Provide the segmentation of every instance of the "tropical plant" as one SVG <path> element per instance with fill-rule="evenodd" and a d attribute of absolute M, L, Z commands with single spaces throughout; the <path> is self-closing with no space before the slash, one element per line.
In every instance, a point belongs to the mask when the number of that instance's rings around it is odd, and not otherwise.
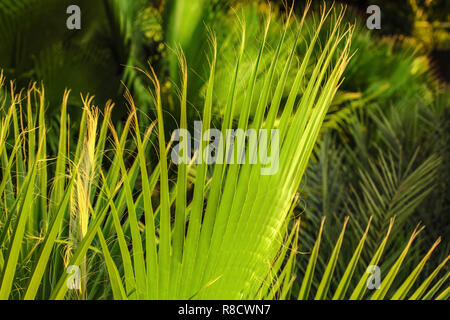
<path fill-rule="evenodd" d="M 261 43 L 252 64 L 244 94 L 236 91 L 246 45 L 245 24 L 241 36 L 220 128 L 222 133 L 229 129 L 279 130 L 270 140 L 257 137 L 259 150 L 239 148 L 226 140 L 214 152 L 232 156 L 233 161 L 212 163 L 189 161 L 184 152 L 190 148 L 186 138 L 178 140 L 183 160 L 172 173 L 173 164 L 167 158 L 174 138 L 167 140 L 162 106 L 167 102 L 155 71 L 144 72 L 152 85 L 151 95 L 158 116 L 150 125 L 142 124 L 137 106 L 128 90 L 124 89 L 130 113 L 123 125 L 111 122 L 114 104 L 107 102 L 102 112 L 93 104 L 93 96 L 81 96 L 83 111 L 78 130 L 72 131 L 68 110 L 70 91 L 64 93 L 60 111 L 58 144 L 54 155 L 49 150 L 46 111 L 48 104 L 44 87 L 34 83 L 25 91 L 16 91 L 13 83 L 5 90 L 0 90 L 1 116 L 0 139 L 0 299 L 206 299 L 259 299 L 288 298 L 293 294 L 305 299 L 309 298 L 323 230 L 322 225 L 300 284 L 293 286 L 300 222 L 293 220 L 297 192 L 328 110 L 341 82 L 341 78 L 351 56 L 352 26 L 342 26 L 343 12 L 323 8 L 317 27 L 308 40 L 308 51 L 299 57 L 295 43 L 290 47 L 288 60 L 280 59 L 284 42 L 293 30 L 299 37 L 307 14 L 293 24 L 291 14 L 287 18 L 267 71 L 262 74 L 264 80 L 262 90 L 256 90 L 256 84 L 270 26 L 270 19 L 266 23 Z M 368 225 L 333 294 L 333 298 L 365 298 L 367 274 L 363 274 L 356 287 L 350 286 L 367 235 Z M 213 126 L 212 117 L 217 59 L 220 54 L 214 33 L 210 33 L 209 39 L 212 53 L 206 90 L 204 90 L 201 137 Z M 448 277 L 448 273 L 430 288 L 441 269 L 446 266 L 448 258 L 441 263 L 409 298 L 448 298 L 449 288 L 441 289 Z M 325 299 L 331 295 L 330 286 L 343 240 L 347 218 L 315 293 L 315 299 Z M 182 52 L 178 50 L 181 77 L 179 97 L 180 129 L 188 129 L 188 87 L 190 83 L 187 63 Z M 395 261 L 380 288 L 370 298 L 387 298 L 413 240 L 421 230 L 416 229 L 400 255 L 389 257 Z M 417 266 L 413 273 L 396 288 L 392 298 L 402 299 L 407 296 L 439 239 Z M 278 170 L 273 174 L 260 174 L 266 165 L 261 156 L 270 152 L 277 153 Z M 81 272 L 80 290 L 67 292 L 74 277 L 67 273 L 71 266 L 79 267 Z M 200 139 L 196 157 L 210 158 L 209 139 Z M 386 245 L 387 235 L 371 257 L 370 264 L 377 264 Z M 329 29 L 329 36 L 324 43 L 318 40 L 322 28 Z M 250 117 L 253 100 L 257 101 L 255 115 Z M 294 82 L 287 81 L 291 70 L 295 70 Z M 276 68 L 283 70 L 278 78 L 274 75 Z M 237 101 L 243 101 L 238 117 Z M 330 29 L 324 24 L 327 19 L 332 21 Z M 3 73 L 0 78 L 1 87 L 5 87 Z M 245 163 L 239 164 L 237 159 L 246 159 Z M 268 88 L 276 88 L 271 96 Z M 392 222 L 388 227 L 388 236 L 392 229 Z M 278 138 L 279 150 L 274 144 Z"/>
<path fill-rule="evenodd" d="M 378 284 L 372 283 L 375 287 L 368 286 L 376 272 L 376 268 L 379 263 L 386 248 L 395 221 L 391 218 L 386 234 L 370 258 L 369 263 L 362 263 L 365 268 L 361 277 L 354 278 L 363 249 L 366 243 L 372 220 L 371 217 L 352 254 L 344 265 L 344 272 L 336 277 L 334 273 L 340 261 L 338 259 L 343 243 L 345 231 L 349 220 L 348 216 L 344 221 L 342 230 L 334 246 L 325 269 L 322 273 L 313 299 L 325 299 L 340 300 L 344 299 L 359 300 L 366 298 L 372 300 L 380 300 L 388 298 L 395 300 L 407 299 L 428 299 L 447 300 L 450 295 L 449 287 L 440 290 L 447 280 L 449 275 L 448 270 L 443 277 L 438 280 L 434 286 L 430 288 L 432 282 L 440 271 L 445 267 L 450 257 L 449 255 L 442 262 L 425 280 L 419 283 L 417 289 L 411 291 L 427 261 L 440 242 L 441 238 L 436 241 L 419 263 L 415 267 L 408 277 L 403 278 L 398 284 L 393 286 L 398 277 L 400 269 L 415 238 L 425 228 L 417 226 L 399 255 L 391 256 L 393 262 L 391 267 L 384 269 L 383 278 Z M 319 255 L 319 251 L 325 218 L 321 222 L 320 230 L 311 253 L 298 293 L 298 299 L 309 299 L 311 286 L 314 282 L 314 272 Z M 334 277 L 337 281 L 337 285 L 333 290 L 329 290 Z M 352 285 L 352 280 L 358 280 L 356 284 Z M 374 293 L 369 292 L 375 288 Z"/>
<path fill-rule="evenodd" d="M 309 83 L 305 96 L 294 111 L 295 100 L 291 98 L 285 105 L 277 128 L 280 132 L 279 171 L 273 175 L 260 175 L 261 164 L 215 164 L 212 180 L 206 181 L 208 164 L 197 165 L 192 200 L 187 198 L 188 164 L 178 165 L 176 185 L 170 186 L 160 86 L 154 72 L 150 77 L 154 85 L 154 95 L 158 113 L 159 164 L 150 171 L 147 165 L 149 128 L 141 135 L 136 109 L 130 95 L 126 94 L 132 111 L 120 135 L 110 122 L 111 104 L 105 107 L 103 123 L 99 124 L 98 111 L 91 107 L 92 98 L 83 97 L 84 111 L 74 155 L 68 142 L 67 92 L 64 96 L 61 110 L 60 135 L 54 175 L 48 176 L 47 166 L 52 166 L 46 152 L 45 105 L 43 89 L 34 86 L 27 91 L 27 113 L 20 113 L 21 94 L 12 92 L 11 107 L 5 108 L 2 126 L 4 142 L 13 134 L 11 149 L 3 142 L 1 152 L 6 165 L 2 167 L 2 194 L 4 199 L 2 229 L 2 274 L 0 294 L 2 298 L 14 297 L 35 298 L 41 289 L 42 297 L 63 298 L 67 290 L 65 264 L 58 258 L 63 254 L 67 265 L 82 265 L 83 275 L 92 271 L 99 250 L 91 246 L 97 236 L 115 298 L 189 298 L 193 297 L 236 298 L 263 297 L 270 288 L 260 287 L 266 281 L 272 281 L 282 266 L 277 255 L 283 242 L 290 207 L 324 117 L 348 62 L 351 28 L 342 30 L 339 26 L 343 13 L 334 17 L 336 25 L 316 62 L 310 57 L 317 38 L 317 32 L 311 42 L 311 49 L 304 59 L 291 90 L 294 98 L 302 80 Z M 246 103 L 239 117 L 238 128 L 273 129 L 280 106 L 281 93 L 286 82 L 281 78 L 267 111 L 268 93 L 259 96 L 259 110 L 254 121 L 249 123 L 250 102 L 255 94 L 253 87 L 259 64 L 260 54 L 255 61 L 248 88 Z M 204 107 L 202 134 L 210 127 L 216 53 L 214 55 Z M 230 84 L 230 97 L 222 124 L 222 131 L 232 128 L 235 105 L 233 80 Z M 181 97 L 181 128 L 187 128 L 186 102 L 187 74 L 185 62 L 182 58 L 183 86 Z M 113 154 L 109 163 L 104 149 L 108 135 L 112 140 Z M 304 69 L 310 62 L 317 65 L 311 77 L 306 79 Z M 88 297 L 89 280 L 83 277 L 81 297 Z M 160 197 L 155 208 L 151 197 L 158 181 Z M 35 117 L 32 111 L 32 99 L 39 101 L 39 115 Z M 119 253 L 123 261 L 118 268 L 112 257 Z M 171 222 L 171 206 L 175 200 L 175 211 L 173 229 Z M 136 157 L 124 158 L 132 145 Z M 266 76 L 267 87 L 275 80 L 269 72 Z M 285 65 L 284 79 L 291 66 L 291 58 Z M 130 128 L 134 128 L 134 143 L 130 145 Z M 106 241 L 116 236 L 117 240 L 111 248 Z M 343 51 L 336 51 L 341 40 L 346 43 Z M 232 150 L 236 157 L 240 160 L 243 150 Z M 323 11 L 321 26 L 331 11 Z M 211 40 L 214 53 L 217 45 L 213 36 Z M 122 265 L 125 278 L 125 287 L 121 281 Z M 246 150 L 246 157 L 253 157 L 252 150 Z M 129 252 L 127 236 L 131 236 L 131 248 Z M 271 64 L 276 65 L 279 58 L 275 55 Z M 53 181 L 54 186 L 48 190 L 48 181 Z M 245 45 L 244 40 L 240 48 L 241 56 Z M 200 153 L 206 143 L 200 142 Z M 280 49 L 284 38 L 283 34 L 279 43 Z M 262 41 L 260 52 L 266 47 Z M 239 68 L 239 57 L 234 70 Z M 291 57 L 296 53 L 293 46 Z"/>

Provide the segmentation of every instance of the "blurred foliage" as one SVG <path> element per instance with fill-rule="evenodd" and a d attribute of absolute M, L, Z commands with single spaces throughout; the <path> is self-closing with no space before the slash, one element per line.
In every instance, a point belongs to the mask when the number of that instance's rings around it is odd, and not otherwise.
<path fill-rule="evenodd" d="M 145 61 L 145 57 L 151 52 L 148 48 L 150 41 L 149 33 L 155 23 L 150 17 L 153 13 L 140 10 L 147 1 L 139 0 L 133 2 L 116 0 L 94 1 L 80 0 L 75 3 L 82 8 L 81 30 L 67 30 L 65 20 L 69 17 L 65 9 L 74 2 L 67 0 L 6 0 L 0 2 L 0 41 L 2 48 L 0 52 L 0 66 L 4 69 L 9 79 L 15 79 L 17 87 L 26 87 L 30 80 L 46 83 L 46 95 L 50 103 L 50 108 L 56 110 L 61 103 L 60 99 L 66 87 L 70 88 L 75 93 L 68 104 L 78 108 L 69 108 L 72 118 L 77 119 L 81 106 L 78 97 L 79 93 L 96 93 L 96 104 L 104 104 L 109 98 L 116 98 L 121 95 L 121 80 L 126 80 L 132 76 L 124 71 L 124 65 L 135 65 L 140 61 Z"/>
<path fill-rule="evenodd" d="M 147 117 L 152 117 L 153 101 L 148 97 L 145 78 L 131 66 L 148 70 L 147 61 L 154 67 L 163 84 L 163 93 L 171 93 L 173 101 L 177 99 L 177 90 L 179 86 L 176 50 L 181 45 L 189 64 L 189 113 L 197 116 L 204 92 L 204 86 L 208 68 L 209 42 L 209 30 L 214 30 L 220 45 L 216 101 L 215 106 L 220 113 L 229 90 L 223 84 L 231 77 L 230 68 L 240 42 L 241 29 L 245 24 L 247 49 L 243 63 L 245 67 L 241 73 L 242 79 L 253 62 L 250 58 L 258 49 L 257 42 L 263 33 L 264 23 L 268 18 L 268 4 L 251 1 L 210 1 L 198 0 L 194 2 L 176 1 L 141 1 L 108 0 L 95 2 L 82 0 L 78 3 L 82 8 L 82 29 L 75 31 L 65 29 L 66 14 L 61 14 L 70 2 L 66 1 L 7 0 L 0 3 L 0 41 L 5 49 L 0 51 L 0 66 L 5 69 L 8 78 L 15 79 L 18 87 L 25 87 L 29 80 L 45 81 L 51 109 L 58 108 L 65 87 L 70 87 L 77 97 L 79 93 L 95 92 L 96 98 L 95 102 L 100 105 L 110 98 L 116 102 L 120 101 L 123 90 L 122 80 L 129 87 L 139 107 Z M 337 105 L 357 99 L 359 106 L 373 99 L 385 99 L 414 93 L 430 98 L 428 88 L 433 81 L 428 60 L 414 41 L 395 38 L 374 41 L 373 33 L 366 29 L 363 19 L 358 19 L 353 45 L 355 55 L 345 75 L 346 79 L 338 95 Z M 282 7 L 279 11 L 272 12 L 267 49 L 263 54 L 261 70 L 257 80 L 257 88 L 262 86 L 271 56 L 282 31 L 286 9 Z M 315 26 L 317 17 L 308 17 L 301 35 L 303 39 Z M 68 108 L 74 121 L 79 118 L 79 102 L 71 98 L 70 104 L 78 108 Z M 287 39 L 281 52 L 281 60 L 286 60 L 292 40 Z M 172 102 L 164 107 L 176 118 L 178 111 Z M 355 10 L 349 10 L 346 21 L 354 21 L 357 15 Z M 121 119 L 126 114 L 125 110 L 116 110 L 115 119 Z M 306 52 L 305 42 L 298 42 L 298 53 Z M 275 74 L 277 78 L 284 67 L 280 63 Z M 322 41 L 326 34 L 325 30 L 321 35 Z"/>

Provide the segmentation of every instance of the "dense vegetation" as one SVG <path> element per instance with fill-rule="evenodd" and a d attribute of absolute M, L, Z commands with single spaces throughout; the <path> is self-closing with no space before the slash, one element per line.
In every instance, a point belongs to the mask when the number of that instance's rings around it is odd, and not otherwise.
<path fill-rule="evenodd" d="M 14 0 L 0 2 L 0 169 L 0 299 L 417 299 L 449 299 L 449 236 L 450 118 L 448 86 L 440 81 L 418 38 L 376 37 L 352 10 L 327 6 L 285 10 L 257 1 L 151 1 L 80 1 L 80 7 L 87 8 L 82 30 L 73 32 L 56 26 L 65 25 L 67 1 Z M 170 159 L 176 127 L 192 131 L 194 120 L 203 120 L 202 135 L 209 129 L 279 129 L 279 169 L 274 175 L 260 175 L 263 163 L 173 163 Z M 367 289 L 367 268 L 377 264 L 382 271 L 380 290 Z M 81 268 L 81 288 L 72 291 L 68 285 L 70 265 Z M 255 156 L 255 150 L 233 148 L 235 160 L 242 151 L 247 160 Z M 36 26 L 42 18 L 49 22 L 37 35 Z M 188 149 L 188 141 L 182 139 L 179 144 Z M 209 143 L 201 140 L 200 151 Z M 229 143 L 219 149 L 227 153 Z M 260 144 L 266 152 L 272 147 Z"/>

